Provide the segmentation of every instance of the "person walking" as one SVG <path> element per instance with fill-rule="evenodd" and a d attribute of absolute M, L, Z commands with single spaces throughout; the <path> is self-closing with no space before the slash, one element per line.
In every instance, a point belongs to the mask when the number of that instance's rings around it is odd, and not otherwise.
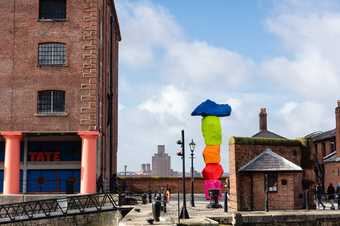
<path fill-rule="evenodd" d="M 102 174 L 98 177 L 97 182 L 97 193 L 103 193 L 104 191 L 103 182 L 103 178 Z"/>
<path fill-rule="evenodd" d="M 334 204 L 335 193 L 335 189 L 332 183 L 330 183 L 327 189 L 328 200 L 330 201 L 331 205 L 331 209 L 333 210 L 335 209 Z"/>
<path fill-rule="evenodd" d="M 339 211 L 340 207 L 340 183 L 338 183 L 336 187 L 336 197 L 335 195 L 337 202 L 337 208 Z"/>
<path fill-rule="evenodd" d="M 167 188 L 166 191 L 166 198 L 167 202 L 170 202 L 171 194 L 171 192 L 170 188 Z"/>
<path fill-rule="evenodd" d="M 315 191 L 317 203 L 317 206 L 319 209 L 320 205 L 324 208 L 322 209 L 325 209 L 325 205 L 323 204 L 322 199 L 323 192 L 322 188 L 318 183 L 315 188 Z"/>

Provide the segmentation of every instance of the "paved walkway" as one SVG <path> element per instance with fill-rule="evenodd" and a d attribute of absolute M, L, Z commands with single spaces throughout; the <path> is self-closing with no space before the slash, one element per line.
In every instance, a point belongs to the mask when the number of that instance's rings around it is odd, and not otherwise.
<path fill-rule="evenodd" d="M 263 211 L 251 211 L 239 212 L 242 216 L 243 222 L 247 223 L 260 222 L 269 224 L 275 222 L 284 222 L 288 221 L 292 222 L 311 221 L 320 220 L 325 221 L 329 220 L 331 221 L 335 219 L 340 221 L 340 210 L 287 210 L 285 211 L 271 211 L 267 212 Z M 197 226 L 208 225 L 210 226 L 215 225 L 224 225 L 217 222 L 220 222 L 229 225 L 232 220 L 232 213 L 224 213 L 223 208 L 217 209 L 210 209 L 206 208 L 207 202 L 196 202 L 196 207 L 192 208 L 189 202 L 187 207 L 190 219 L 179 221 L 183 225 L 193 225 Z M 127 215 L 123 219 L 119 224 L 119 226 L 134 226 L 151 225 L 145 220 L 154 218 L 152 216 L 151 203 L 146 205 L 139 205 Z M 161 213 L 160 222 L 154 222 L 154 225 L 176 225 L 179 223 L 178 218 L 178 210 L 176 200 L 167 205 L 167 213 Z"/>
<path fill-rule="evenodd" d="M 220 225 L 215 221 L 206 217 L 221 217 L 226 218 L 231 217 L 231 213 L 224 213 L 223 208 L 217 209 L 210 209 L 206 208 L 207 202 L 196 202 L 196 207 L 191 207 L 188 201 L 187 209 L 190 217 L 190 219 L 182 219 L 179 221 L 185 225 Z M 119 226 L 132 226 L 151 225 L 145 220 L 152 218 L 152 214 L 151 203 L 146 205 L 141 205 L 137 207 L 128 214 L 119 224 Z M 154 225 L 175 225 L 179 223 L 178 218 L 178 213 L 177 202 L 173 201 L 167 205 L 167 213 L 162 213 L 160 218 L 160 222 L 154 222 Z"/>

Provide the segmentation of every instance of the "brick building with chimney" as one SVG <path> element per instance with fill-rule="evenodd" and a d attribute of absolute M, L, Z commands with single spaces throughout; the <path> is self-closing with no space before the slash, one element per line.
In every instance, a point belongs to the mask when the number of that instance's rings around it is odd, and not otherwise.
<path fill-rule="evenodd" d="M 35 192 L 66 192 L 66 184 L 71 184 L 74 192 L 89 193 L 96 192 L 96 177 L 103 175 L 105 185 L 109 185 L 109 179 L 116 173 L 117 151 L 117 130 L 118 44 L 121 38 L 117 16 L 113 0 L 12 0 L 10 1 L 0 1 L 0 31 L 2 35 L 0 43 L 0 153 L 0 189 L 5 194 L 11 194 Z"/>
<path fill-rule="evenodd" d="M 303 206 L 303 181 L 313 172 L 313 168 L 309 160 L 310 157 L 305 150 L 308 148 L 303 140 L 295 139 L 288 139 L 267 129 L 267 112 L 265 108 L 261 108 L 259 115 L 259 132 L 251 137 L 231 137 L 229 141 L 229 166 L 230 188 L 230 209 L 240 211 L 264 210 L 266 205 L 266 192 L 268 191 L 267 203 L 268 209 L 272 210 L 285 209 L 301 209 Z"/>
<path fill-rule="evenodd" d="M 267 114 L 266 109 L 261 108 L 259 116 L 260 131 L 251 137 L 231 137 L 229 144 L 230 203 L 230 208 L 236 210 L 263 210 L 265 206 L 265 193 L 267 188 L 269 192 L 268 201 L 269 209 L 299 209 L 304 207 L 303 199 L 307 196 L 305 191 L 309 191 L 308 199 L 310 200 L 309 204 L 314 205 L 311 201 L 313 197 L 315 185 L 319 184 L 323 186 L 325 190 L 332 183 L 334 187 L 340 184 L 340 101 L 338 101 L 335 110 L 335 114 L 336 128 L 325 132 L 315 132 L 298 139 L 288 139 L 272 132 L 267 129 Z"/>

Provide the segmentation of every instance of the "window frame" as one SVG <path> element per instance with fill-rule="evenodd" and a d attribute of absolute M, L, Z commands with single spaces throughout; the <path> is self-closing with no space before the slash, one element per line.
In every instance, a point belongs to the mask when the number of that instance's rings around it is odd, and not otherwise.
<path fill-rule="evenodd" d="M 37 65 L 40 67 L 63 67 L 67 66 L 67 57 L 68 59 L 67 52 L 67 47 L 66 43 L 60 42 L 39 42 L 38 45 L 37 52 L 38 50 L 37 57 L 37 61 L 38 61 Z M 52 58 L 57 56 L 52 54 L 58 51 L 51 51 L 51 56 L 44 54 L 46 55 L 41 55 L 42 51 L 41 52 L 41 47 L 45 45 L 52 45 L 50 44 L 61 45 L 62 45 L 64 50 L 63 54 L 64 60 L 63 58 L 63 63 L 57 64 L 59 63 L 53 63 L 53 60 L 56 60 Z M 42 59 L 41 61 L 42 56 L 46 56 L 51 57 L 51 59 L 48 60 L 51 61 L 52 61 L 52 63 L 41 63 Z M 44 52 L 49 52 L 47 51 L 46 51 Z M 55 46 L 54 48 L 56 48 Z M 45 60 L 46 62 L 46 59 Z"/>
<path fill-rule="evenodd" d="M 268 181 L 267 183 L 268 187 L 266 188 L 268 192 L 272 192 L 273 193 L 278 192 L 279 188 L 278 190 L 279 183 L 278 185 L 278 179 L 279 177 L 278 172 L 268 172 L 267 175 L 268 175 L 267 177 Z M 266 187 L 266 182 L 265 185 Z M 272 181 L 272 185 L 271 183 Z"/>
<path fill-rule="evenodd" d="M 65 115 L 66 113 L 66 92 L 63 90 L 39 90 L 37 93 L 37 115 Z M 42 94 L 46 93 L 49 92 L 49 111 L 42 111 L 40 105 L 41 100 L 40 99 Z M 54 102 L 54 94 L 56 93 L 63 94 L 63 111 L 56 111 L 55 109 L 57 108 Z"/>
<path fill-rule="evenodd" d="M 67 0 L 63 0 L 65 1 L 64 10 L 64 18 L 56 18 L 58 17 L 52 18 L 53 17 L 47 18 L 42 18 L 42 9 L 41 2 L 44 1 L 50 1 L 48 0 L 39 0 L 38 13 L 38 21 L 48 22 L 49 21 L 58 22 L 62 22 L 67 21 L 68 10 L 66 9 L 68 8 L 67 5 L 68 1 Z"/>

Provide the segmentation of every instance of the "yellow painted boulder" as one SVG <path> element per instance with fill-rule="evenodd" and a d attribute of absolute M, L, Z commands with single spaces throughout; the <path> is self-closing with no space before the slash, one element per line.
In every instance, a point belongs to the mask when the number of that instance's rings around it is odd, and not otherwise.
<path fill-rule="evenodd" d="M 204 150 L 203 153 L 204 160 L 206 164 L 211 163 L 219 163 L 221 161 L 220 152 L 220 145 L 207 145 Z"/>

